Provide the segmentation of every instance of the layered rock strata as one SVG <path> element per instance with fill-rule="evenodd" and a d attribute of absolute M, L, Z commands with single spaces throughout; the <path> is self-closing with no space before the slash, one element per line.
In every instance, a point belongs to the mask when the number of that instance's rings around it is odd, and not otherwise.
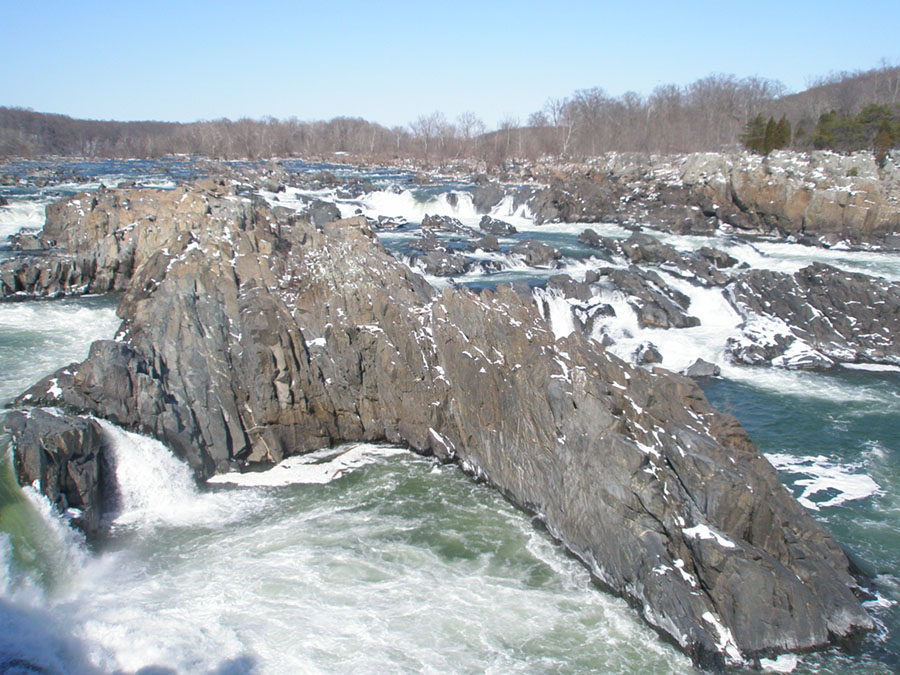
<path fill-rule="evenodd" d="M 440 295 L 382 248 L 365 219 L 358 218 L 314 226 L 246 198 L 187 189 L 174 198 L 193 205 L 191 213 L 135 222 L 136 231 L 135 268 L 118 310 L 123 322 L 117 340 L 95 342 L 88 358 L 33 386 L 15 405 L 59 406 L 73 413 L 96 415 L 159 438 L 190 464 L 200 480 L 221 471 L 271 464 L 291 455 L 346 441 L 389 441 L 456 463 L 535 514 L 603 583 L 635 604 L 647 621 L 703 664 L 735 663 L 758 654 L 815 648 L 873 626 L 854 594 L 856 585 L 842 550 L 787 492 L 735 419 L 712 410 L 698 387 L 686 376 L 631 367 L 576 333 L 557 341 L 531 300 L 504 286 L 483 293 L 446 289 Z M 110 203 L 104 217 L 95 209 L 69 222 L 68 241 L 88 239 L 94 223 L 132 222 L 122 205 L 140 193 L 123 193 Z"/>

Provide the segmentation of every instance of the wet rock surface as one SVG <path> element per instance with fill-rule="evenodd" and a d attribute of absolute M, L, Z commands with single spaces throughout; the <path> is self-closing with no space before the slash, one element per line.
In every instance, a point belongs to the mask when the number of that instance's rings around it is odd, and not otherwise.
<path fill-rule="evenodd" d="M 873 625 L 855 598 L 848 560 L 831 538 L 782 487 L 736 420 L 712 409 L 695 383 L 683 376 L 629 366 L 575 332 L 557 341 L 529 295 L 505 286 L 479 293 L 447 288 L 440 294 L 384 250 L 363 217 L 315 225 L 249 200 L 199 187 L 185 189 L 164 204 L 181 199 L 187 210 L 165 214 L 150 207 L 121 240 L 108 236 L 132 222 L 131 205 L 141 192 L 124 192 L 67 217 L 65 231 L 44 231 L 109 279 L 112 260 L 128 260 L 128 273 L 118 276 L 125 292 L 118 310 L 123 323 L 117 340 L 96 342 L 85 362 L 42 380 L 15 401 L 17 406 L 56 405 L 73 414 L 91 413 L 161 439 L 203 479 L 217 472 L 270 464 L 292 455 L 347 441 L 388 441 L 456 463 L 534 513 L 605 585 L 633 601 L 647 620 L 703 664 L 736 663 L 743 656 L 818 647 Z M 611 270 L 603 275 L 635 287 L 667 322 L 690 322 L 675 292 L 665 290 L 657 275 L 639 270 Z M 556 291 L 587 299 L 578 283 L 557 279 Z M 111 237 L 119 248 L 98 240 Z"/>
<path fill-rule="evenodd" d="M 94 420 L 81 416 L 61 414 L 57 411 L 37 408 L 24 411 L 9 411 L 3 424 L 12 436 L 14 466 L 20 485 L 36 484 L 39 489 L 62 514 L 68 512 L 73 516 L 72 522 L 90 536 L 100 533 L 105 504 L 109 504 L 114 489 L 107 475 L 108 465 L 104 458 L 105 445 L 101 426 Z"/>

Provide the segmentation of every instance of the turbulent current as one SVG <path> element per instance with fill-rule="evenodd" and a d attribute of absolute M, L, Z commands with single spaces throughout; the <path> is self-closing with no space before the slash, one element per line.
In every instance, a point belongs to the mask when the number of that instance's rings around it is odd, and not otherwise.
<path fill-rule="evenodd" d="M 17 487 L 11 473 L 7 437 L 0 437 L 4 453 L 0 507 L 0 672 L 303 673 L 307 672 L 678 673 L 691 671 L 690 660 L 657 636 L 625 602 L 594 587 L 586 569 L 493 490 L 473 482 L 453 466 L 442 466 L 398 448 L 367 445 L 344 446 L 289 460 L 267 472 L 215 479 L 197 488 L 187 468 L 158 443 L 103 423 L 119 492 L 107 535 L 90 548 L 31 486 Z M 740 321 L 719 293 L 667 277 L 667 282 L 690 296 L 700 327 L 664 331 L 641 328 L 630 317 L 624 297 L 602 298 L 620 312 L 604 326 L 618 355 L 629 358 L 640 343 L 652 338 L 668 368 L 679 371 L 699 357 L 720 365 L 724 376 L 703 384 L 712 404 L 738 417 L 794 495 L 822 521 L 874 582 L 867 606 L 879 628 L 852 649 L 763 661 L 765 669 L 803 673 L 890 673 L 900 665 L 900 368 L 842 369 L 826 374 L 732 365 L 725 357 L 724 344 Z M 55 369 L 85 357 L 91 340 L 112 337 L 116 331 L 114 297 L 0 304 L 0 403 Z M 847 270 L 900 279 L 900 260 L 887 254 L 815 249 L 782 243 L 668 236 L 663 239 L 683 251 L 712 244 L 753 267 L 792 272 L 817 259 Z M 522 279 L 533 284 L 563 270 L 578 280 L 598 262 L 576 239 L 584 224 L 537 225 L 507 200 L 494 211 L 520 231 L 512 239 L 537 238 L 563 250 L 561 270 L 536 270 L 505 254 L 477 254 L 492 265 L 490 275 L 470 272 L 454 281 L 477 286 Z M 476 229 L 479 218 L 463 185 L 448 185 L 418 192 L 386 189 L 336 202 L 344 215 L 387 216 L 417 223 L 427 214 L 451 215 Z M 9 194 L 13 206 L 0 208 L 0 237 L 42 224 L 42 205 L 54 194 Z M 557 335 L 575 329 L 565 299 L 537 290 Z M 122 165 L 96 165 L 79 174 L 88 187 L 121 179 Z M 401 256 L 408 253 L 409 233 L 384 230 L 383 243 Z M 290 208 L 309 195 L 335 201 L 332 191 L 309 194 L 289 189 L 277 202 Z M 142 165 L 129 174 L 165 187 L 168 178 Z M 613 225 L 592 227 L 604 236 L 625 237 L 630 233 Z M 371 174 L 377 188 L 386 188 L 397 176 Z"/>

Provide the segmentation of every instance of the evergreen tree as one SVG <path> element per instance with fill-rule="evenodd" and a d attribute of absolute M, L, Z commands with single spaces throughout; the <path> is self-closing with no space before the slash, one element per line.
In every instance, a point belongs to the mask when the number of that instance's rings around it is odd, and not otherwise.
<path fill-rule="evenodd" d="M 880 167 L 884 167 L 886 163 L 888 153 L 895 142 L 890 123 L 888 119 L 884 117 L 874 138 L 873 147 L 876 162 Z"/>
<path fill-rule="evenodd" d="M 792 138 L 791 133 L 791 126 L 785 115 L 782 116 L 776 126 L 776 141 L 775 148 L 786 148 L 790 146 Z"/>
<path fill-rule="evenodd" d="M 771 151 L 777 147 L 777 125 L 773 117 L 770 116 L 765 128 L 763 147 L 763 154 L 768 155 Z"/>
<path fill-rule="evenodd" d="M 833 129 L 837 115 L 833 111 L 820 115 L 816 127 L 813 142 L 815 149 L 825 149 L 833 147 L 834 139 Z"/>
<path fill-rule="evenodd" d="M 741 136 L 741 143 L 749 150 L 760 154 L 764 154 L 764 148 L 766 128 L 766 123 L 761 114 L 754 117 L 750 118 L 745 126 L 744 132 Z"/>

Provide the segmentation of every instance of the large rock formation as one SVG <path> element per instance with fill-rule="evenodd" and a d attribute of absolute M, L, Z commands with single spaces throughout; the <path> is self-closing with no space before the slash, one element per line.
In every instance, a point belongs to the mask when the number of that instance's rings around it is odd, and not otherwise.
<path fill-rule="evenodd" d="M 515 198 L 526 201 L 536 222 L 619 222 L 632 227 L 651 227 L 679 233 L 710 233 L 722 227 L 739 232 L 773 235 L 817 245 L 832 245 L 842 242 L 852 245 L 875 245 L 900 250 L 900 166 L 890 162 L 880 169 L 869 151 L 846 156 L 824 151 L 806 154 L 778 150 L 765 158 L 749 153 L 700 153 L 666 156 L 614 152 L 587 161 L 586 165 L 559 167 L 531 166 L 532 173 L 543 174 L 548 188 L 517 191 Z"/>
<path fill-rule="evenodd" d="M 769 363 L 798 368 L 828 368 L 838 363 L 862 363 L 900 364 L 900 345 L 896 338 L 900 331 L 900 284 L 860 274 L 846 272 L 821 263 L 814 263 L 792 275 L 764 270 L 752 270 L 739 275 L 726 289 L 728 299 L 744 319 L 741 337 L 730 340 L 726 348 L 735 360 L 752 365 Z"/>
<path fill-rule="evenodd" d="M 200 205 L 191 216 L 139 221 L 134 227 L 166 228 L 147 243 L 118 311 L 124 321 L 117 340 L 95 342 L 87 359 L 33 386 L 15 405 L 54 405 L 76 413 L 91 413 L 157 437 L 190 463 L 201 480 L 215 472 L 277 462 L 286 456 L 345 441 L 390 441 L 455 462 L 534 513 L 606 586 L 635 603 L 647 621 L 704 664 L 739 663 L 742 657 L 818 647 L 873 626 L 854 595 L 856 585 L 843 552 L 783 487 L 736 420 L 713 410 L 691 379 L 663 371 L 650 372 L 627 365 L 576 333 L 557 341 L 531 299 L 501 285 L 495 292 L 445 289 L 440 295 L 382 248 L 364 218 L 314 225 L 247 199 L 187 190 L 183 201 Z M 70 240 L 78 241 L 100 216 L 96 208 L 71 222 Z M 137 195 L 123 192 L 103 222 L 128 220 L 121 204 Z"/>
<path fill-rule="evenodd" d="M 163 248 L 175 229 L 190 230 L 194 223 L 224 217 L 223 212 L 229 210 L 229 202 L 219 199 L 211 202 L 207 197 L 214 192 L 232 194 L 233 190 L 225 185 L 225 179 L 218 182 L 208 179 L 197 183 L 194 189 L 180 188 L 170 191 L 152 189 L 111 191 L 101 188 L 97 193 L 82 193 L 71 199 L 47 205 L 46 223 L 38 238 L 39 244 L 34 254 L 0 262 L 0 298 L 54 297 L 72 294 L 118 292 L 126 289 L 134 272 L 150 255 Z"/>

